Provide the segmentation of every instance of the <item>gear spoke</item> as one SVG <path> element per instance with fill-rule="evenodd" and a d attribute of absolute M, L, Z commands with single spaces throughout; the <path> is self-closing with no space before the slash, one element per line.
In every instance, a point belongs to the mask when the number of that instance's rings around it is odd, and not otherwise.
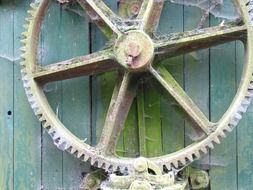
<path fill-rule="evenodd" d="M 113 21 L 117 20 L 117 21 L 121 19 L 101 0 L 95 0 L 97 1 L 92 0 L 77 0 L 77 1 L 83 9 L 88 10 L 93 10 L 87 13 L 91 18 L 98 26 L 98 27 L 102 29 L 102 33 L 103 31 L 107 37 L 111 37 L 111 33 L 109 32 L 108 34 L 108 26 L 113 32 L 114 33 L 118 35 L 118 36 L 121 35 L 121 32 Z M 100 18 L 96 18 L 97 15 Z M 102 20 L 102 24 L 101 22 Z"/>
<path fill-rule="evenodd" d="M 191 99 L 181 87 L 173 77 L 163 66 L 159 66 L 156 70 L 152 67 L 150 67 L 150 71 L 152 75 L 156 78 L 165 89 L 165 90 L 169 92 L 180 105 L 189 116 L 192 120 L 202 131 L 208 135 L 212 132 L 212 128 L 214 124 L 210 122 L 207 118 L 201 111 L 198 107 Z"/>
<path fill-rule="evenodd" d="M 171 35 L 169 40 L 162 40 L 155 42 L 156 54 L 159 54 L 159 59 L 164 58 L 173 57 L 179 55 L 184 54 L 198 50 L 225 43 L 232 41 L 239 40 L 245 40 L 247 32 L 247 28 L 245 25 L 239 26 L 235 23 L 231 23 L 222 26 L 218 26 L 214 27 L 206 28 L 199 30 L 188 31 L 186 32 L 174 34 Z"/>
<path fill-rule="evenodd" d="M 78 57 L 68 60 L 57 63 L 51 64 L 38 69 L 33 75 L 34 79 L 39 82 L 44 84 L 48 82 L 50 82 L 68 79 L 80 76 L 87 75 L 92 75 L 112 70 L 118 68 L 118 64 L 113 61 L 113 57 L 112 52 L 109 48 L 108 50 L 106 50 L 91 54 L 84 56 Z"/>
<path fill-rule="evenodd" d="M 156 29 L 159 22 L 161 13 L 163 8 L 164 2 L 164 0 L 143 0 L 142 6 L 137 18 L 143 21 L 139 23 L 141 23 L 141 28 L 146 32 L 149 34 L 152 34 Z"/>
<path fill-rule="evenodd" d="M 120 75 L 120 80 L 115 87 L 109 108 L 107 114 L 107 118 L 106 116 L 104 127 L 98 144 L 97 147 L 102 153 L 110 155 L 114 155 L 117 142 L 118 139 L 123 129 L 124 125 L 126 119 L 134 98 L 136 96 L 136 92 L 137 84 L 135 75 L 129 73 L 125 73 L 123 77 L 121 76 Z"/>

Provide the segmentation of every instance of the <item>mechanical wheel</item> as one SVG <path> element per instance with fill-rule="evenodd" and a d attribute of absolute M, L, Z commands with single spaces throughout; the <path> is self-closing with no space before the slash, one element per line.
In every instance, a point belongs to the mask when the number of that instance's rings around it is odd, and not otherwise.
<path fill-rule="evenodd" d="M 57 145 L 72 154 L 84 161 L 90 161 L 92 165 L 111 171 L 134 171 L 135 158 L 118 157 L 115 153 L 115 148 L 119 136 L 121 132 L 130 107 L 135 96 L 138 82 L 141 78 L 147 75 L 153 76 L 167 92 L 171 94 L 196 125 L 197 129 L 202 131 L 204 135 L 201 139 L 179 151 L 159 157 L 147 158 L 149 162 L 161 168 L 170 170 L 187 164 L 207 153 L 209 148 L 213 149 L 215 143 L 219 144 L 221 139 L 236 126 L 249 105 L 253 95 L 253 30 L 252 26 L 253 4 L 250 0 L 235 0 L 240 12 L 241 20 L 235 22 L 213 27 L 181 33 L 173 39 L 165 40 L 154 40 L 152 35 L 157 26 L 164 2 L 155 0 L 144 0 L 140 11 L 137 16 L 136 22 L 126 22 L 108 8 L 102 0 L 76 0 L 86 12 L 94 19 L 94 21 L 107 37 L 114 40 L 113 45 L 99 52 L 42 67 L 37 66 L 37 45 L 43 20 L 51 1 L 47 0 L 42 0 L 31 5 L 30 16 L 25 27 L 27 31 L 23 33 L 24 38 L 22 41 L 24 45 L 21 64 L 24 87 L 29 101 L 35 113 Z M 232 103 L 226 112 L 217 123 L 209 121 L 169 72 L 161 64 L 153 64 L 154 60 L 171 57 L 235 40 L 240 40 L 244 43 L 246 51 L 246 59 L 240 85 Z M 99 143 L 94 147 L 85 143 L 74 135 L 65 127 L 52 110 L 43 91 L 43 86 L 49 82 L 63 80 L 85 75 L 95 75 L 113 70 L 119 71 L 118 81 L 115 87 Z"/>

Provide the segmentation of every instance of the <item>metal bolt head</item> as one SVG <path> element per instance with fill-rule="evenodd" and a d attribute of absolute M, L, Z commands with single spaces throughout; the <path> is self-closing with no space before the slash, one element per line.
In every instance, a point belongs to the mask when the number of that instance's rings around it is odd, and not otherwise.
<path fill-rule="evenodd" d="M 141 49 L 142 49 L 140 45 L 141 44 L 139 44 L 135 42 L 130 42 L 126 45 L 125 50 L 126 55 L 127 55 L 134 58 L 138 57 L 141 53 Z"/>
<path fill-rule="evenodd" d="M 136 171 L 140 173 L 143 172 L 147 171 L 148 170 L 148 166 L 147 161 L 145 158 L 141 157 L 137 159 L 136 159 L 134 163 L 134 167 Z"/>
<path fill-rule="evenodd" d="M 142 31 L 138 30 L 132 30 L 120 36 L 119 37 L 116 41 L 114 48 L 114 53 L 118 63 L 122 65 L 127 69 L 130 71 L 137 72 L 147 70 L 148 66 L 152 63 L 154 56 L 154 45 L 150 37 Z"/>
<path fill-rule="evenodd" d="M 133 3 L 130 8 L 130 11 L 132 15 L 138 15 L 138 14 L 140 10 L 141 5 L 138 3 Z"/>

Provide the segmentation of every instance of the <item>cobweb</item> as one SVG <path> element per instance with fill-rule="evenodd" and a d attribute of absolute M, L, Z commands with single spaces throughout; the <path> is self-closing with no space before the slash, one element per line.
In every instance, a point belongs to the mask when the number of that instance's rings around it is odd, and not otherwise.
<path fill-rule="evenodd" d="M 209 14 L 209 13 L 216 17 L 229 20 L 235 20 L 239 18 L 239 12 L 236 5 L 235 4 L 234 0 L 167 0 L 170 1 L 172 3 L 189 6 L 197 7 L 201 9 L 205 12 Z"/>

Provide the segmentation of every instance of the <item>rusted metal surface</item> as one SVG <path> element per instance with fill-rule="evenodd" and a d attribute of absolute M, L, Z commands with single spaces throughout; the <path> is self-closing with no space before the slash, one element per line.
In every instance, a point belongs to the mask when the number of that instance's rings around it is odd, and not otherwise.
<path fill-rule="evenodd" d="M 172 57 L 184 54 L 198 50 L 225 43 L 232 41 L 240 40 L 244 41 L 247 37 L 247 28 L 243 23 L 241 26 L 240 22 L 233 22 L 219 26 L 201 29 L 174 34 L 163 40 L 159 40 L 155 43 L 155 47 L 159 55 L 159 59 L 164 58 Z"/>
<path fill-rule="evenodd" d="M 39 66 L 34 74 L 34 79 L 35 77 L 36 81 L 44 83 L 49 82 L 63 80 L 80 76 L 84 75 L 82 74 L 89 75 L 93 75 L 101 73 L 108 71 L 115 70 L 119 67 L 118 66 L 113 59 L 113 55 L 111 50 L 109 49 L 104 51 L 103 51 L 92 54 L 85 56 L 78 57 L 46 66 L 42 67 L 43 66 Z"/>
<path fill-rule="evenodd" d="M 110 175 L 110 176 L 109 180 L 102 183 L 101 188 L 107 190 L 119 190 L 117 189 L 125 190 L 129 189 L 130 190 L 140 190 L 138 189 L 147 190 L 157 189 L 166 190 L 186 190 L 188 183 L 186 179 L 181 181 L 181 182 L 176 181 L 173 171 L 165 174 L 164 175 L 160 168 L 155 165 L 151 162 L 144 158 L 140 157 L 141 158 L 136 159 L 134 163 L 134 171 L 131 175 L 125 176 L 118 176 L 114 174 Z M 153 173 L 151 174 L 149 173 L 149 169 L 152 169 Z"/>
<path fill-rule="evenodd" d="M 112 35 L 106 35 L 116 42 L 113 50 L 109 48 L 101 52 L 69 60 L 42 68 L 38 67 L 37 57 L 37 46 L 40 33 L 40 27 L 47 9 L 50 4 L 50 0 L 42 0 L 32 5 L 30 16 L 27 20 L 26 30 L 23 34 L 24 38 L 22 41 L 24 45 L 21 65 L 24 85 L 29 101 L 39 119 L 52 137 L 56 145 L 62 149 L 68 151 L 84 161 L 90 160 L 92 164 L 106 170 L 126 172 L 131 175 L 135 170 L 135 158 L 121 158 L 115 155 L 115 147 L 118 137 L 124 126 L 124 122 L 135 94 L 135 90 L 139 80 L 143 76 L 143 72 L 157 79 L 161 86 L 171 94 L 204 134 L 202 139 L 179 151 L 159 157 L 149 158 L 147 160 L 161 169 L 173 170 L 200 158 L 209 148 L 213 149 L 215 144 L 219 144 L 221 139 L 226 137 L 226 132 L 231 132 L 246 111 L 253 96 L 253 80 L 252 76 L 253 70 L 253 40 L 252 17 L 252 8 L 248 1 L 236 0 L 241 16 L 241 21 L 226 25 L 172 35 L 174 39 L 156 41 L 152 37 L 157 25 L 164 1 L 145 0 L 137 17 L 141 22 L 128 22 L 128 26 L 124 30 L 124 25 L 118 25 L 118 17 L 100 0 L 77 0 L 84 9 L 87 5 L 99 18 L 100 27 L 104 32 L 109 28 Z M 195 103 L 191 100 L 169 72 L 164 70 L 162 66 L 153 64 L 154 58 L 169 57 L 199 49 L 206 48 L 233 40 L 242 40 L 247 48 L 246 59 L 240 87 L 233 101 L 227 111 L 219 121 L 214 124 L 206 118 Z M 51 109 L 42 89 L 43 85 L 48 82 L 85 75 L 90 75 L 105 72 L 112 69 L 116 69 L 120 72 L 119 81 L 115 88 L 101 138 L 100 142 L 97 147 L 92 147 L 81 140 L 67 130 Z"/>

